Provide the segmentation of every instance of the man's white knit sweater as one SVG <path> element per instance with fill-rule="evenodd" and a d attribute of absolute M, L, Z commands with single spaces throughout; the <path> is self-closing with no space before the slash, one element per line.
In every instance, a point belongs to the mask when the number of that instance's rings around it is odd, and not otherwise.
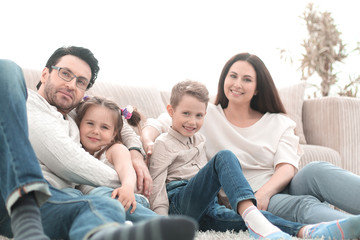
<path fill-rule="evenodd" d="M 88 153 L 81 147 L 78 127 L 75 122 L 69 115 L 63 116 L 55 107 L 50 105 L 45 99 L 36 92 L 29 89 L 29 96 L 27 102 L 27 108 L 29 128 L 29 137 L 32 145 L 37 156 L 45 179 L 53 186 L 59 189 L 74 187 L 79 184 L 98 186 L 106 186 L 114 188 L 120 186 L 119 177 L 114 169 L 101 162 Z M 141 143 L 138 137 L 128 125 L 124 124 L 122 135 L 124 143 L 127 147 L 141 147 Z"/>

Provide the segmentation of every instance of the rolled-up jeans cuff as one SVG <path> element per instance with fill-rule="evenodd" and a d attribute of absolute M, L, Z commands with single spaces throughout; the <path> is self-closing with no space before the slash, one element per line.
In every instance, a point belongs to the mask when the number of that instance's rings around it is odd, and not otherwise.
<path fill-rule="evenodd" d="M 45 182 L 32 182 L 34 183 L 29 183 L 19 188 L 18 188 L 10 194 L 7 200 L 6 205 L 7 210 L 10 216 L 11 214 L 11 208 L 19 198 L 26 194 L 30 192 L 34 192 L 34 196 L 39 207 L 40 206 L 47 201 L 47 199 L 51 197 L 51 193 L 49 189 L 49 185 Z"/>
<path fill-rule="evenodd" d="M 237 210 L 238 209 L 233 207 L 237 207 L 240 202 L 247 200 L 251 200 L 254 205 L 256 206 L 257 204 L 256 199 L 254 195 L 246 195 L 248 196 L 244 196 L 236 198 L 233 202 L 229 200 L 230 202 L 230 204 L 235 204 L 230 206 L 235 210 L 236 212 Z"/>

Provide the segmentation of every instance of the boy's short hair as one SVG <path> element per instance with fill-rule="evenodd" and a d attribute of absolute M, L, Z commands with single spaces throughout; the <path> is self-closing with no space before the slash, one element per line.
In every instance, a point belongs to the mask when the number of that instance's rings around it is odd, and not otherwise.
<path fill-rule="evenodd" d="M 177 107 L 181 99 L 184 95 L 188 95 L 192 96 L 196 98 L 201 102 L 204 102 L 207 106 L 209 99 L 209 93 L 205 85 L 199 82 L 190 80 L 186 80 L 181 82 L 180 82 L 173 86 L 171 93 L 170 100 L 170 104 L 173 108 Z"/>

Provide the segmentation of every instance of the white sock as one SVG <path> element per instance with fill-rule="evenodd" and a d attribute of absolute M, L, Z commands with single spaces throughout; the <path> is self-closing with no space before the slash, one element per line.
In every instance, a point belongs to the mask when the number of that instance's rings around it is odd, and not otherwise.
<path fill-rule="evenodd" d="M 277 232 L 281 232 L 281 230 L 268 221 L 265 217 L 255 206 L 251 206 L 245 210 L 242 216 L 245 222 L 247 227 L 251 229 L 253 232 L 265 237 L 273 233 Z"/>
<path fill-rule="evenodd" d="M 320 224 L 312 224 L 310 225 L 306 225 L 303 229 L 303 238 L 311 238 L 311 228 L 315 227 Z"/>

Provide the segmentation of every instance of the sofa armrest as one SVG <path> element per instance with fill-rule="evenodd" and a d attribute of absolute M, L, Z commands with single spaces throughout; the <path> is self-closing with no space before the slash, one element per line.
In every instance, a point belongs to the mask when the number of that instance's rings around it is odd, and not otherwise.
<path fill-rule="evenodd" d="M 305 137 L 308 144 L 319 145 L 329 147 L 339 152 L 341 159 L 341 166 L 345 169 L 360 175 L 360 164 L 358 164 L 358 160 L 360 157 L 360 99 L 347 97 L 325 97 L 321 98 L 305 100 L 303 107 L 303 124 Z"/>

